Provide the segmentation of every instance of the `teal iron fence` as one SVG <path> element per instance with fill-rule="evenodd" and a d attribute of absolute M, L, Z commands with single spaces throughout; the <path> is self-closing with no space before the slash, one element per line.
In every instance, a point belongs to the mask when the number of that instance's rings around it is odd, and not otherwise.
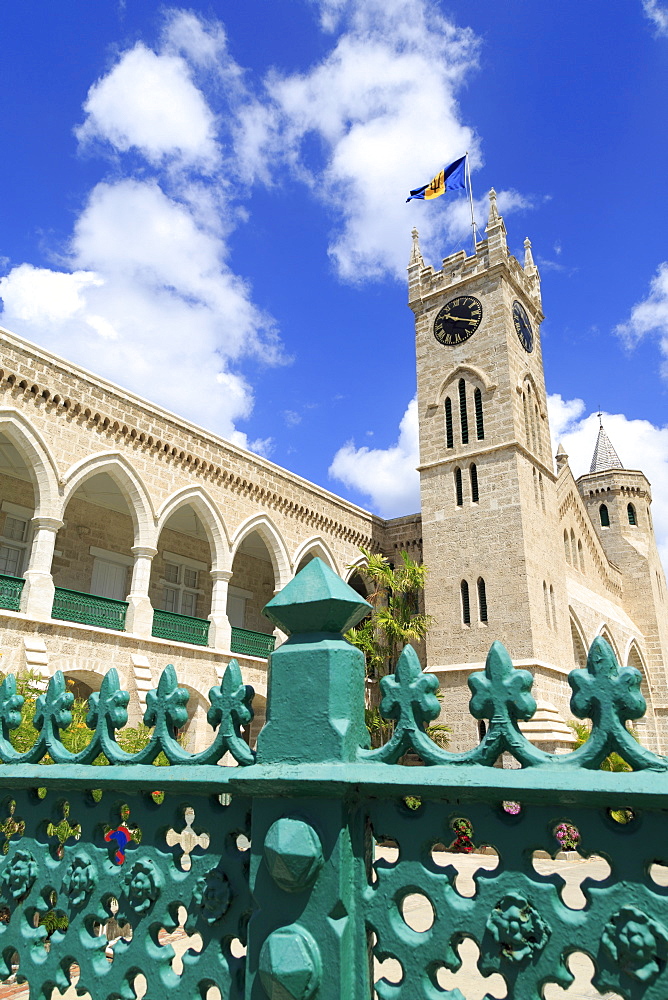
<path fill-rule="evenodd" d="M 19 578 L 3 574 L 0 574 L 0 608 L 15 611 L 19 611 L 22 591 L 25 583 L 24 578 Z"/>
<path fill-rule="evenodd" d="M 204 646 L 208 645 L 208 636 L 210 624 L 210 620 L 197 618 L 155 609 L 153 613 L 152 635 L 161 638 Z"/>
<path fill-rule="evenodd" d="M 83 593 L 63 588 L 55 588 L 55 593 L 51 617 L 55 619 L 75 622 L 92 626 L 123 631 L 125 627 L 125 621 L 128 604 L 126 602 Z"/>
<path fill-rule="evenodd" d="M 488 725 L 481 744 L 460 755 L 435 746 L 424 729 L 440 713 L 435 676 L 423 673 L 413 649 L 406 647 L 393 674 L 382 680 L 381 714 L 395 723 L 391 741 L 370 750 L 364 720 L 364 659 L 340 634 L 365 615 L 369 606 L 319 560 L 314 560 L 266 607 L 266 615 L 291 637 L 271 655 L 267 720 L 253 752 L 241 737 L 252 716 L 252 693 L 234 660 L 210 695 L 211 745 L 192 755 L 174 737 L 187 720 L 187 695 L 169 665 L 146 699 L 145 724 L 153 729 L 149 744 L 133 755 L 120 748 L 115 735 L 127 722 L 129 697 L 112 668 L 89 701 L 90 744 L 75 754 L 65 748 L 60 734 L 71 722 L 72 696 L 59 672 L 35 703 L 36 744 L 21 754 L 12 746 L 11 733 L 19 725 L 22 699 L 10 674 L 0 686 L 0 976 L 28 980 L 33 998 L 66 989 L 77 965 L 79 993 L 89 990 L 94 1000 L 132 1000 L 142 973 L 150 1000 L 169 990 L 176 1000 L 203 1000 L 215 985 L 226 1000 L 369 1000 L 374 989 L 380 1000 L 465 1000 L 463 992 L 439 986 L 439 973 L 460 967 L 459 944 L 470 937 L 479 947 L 478 970 L 502 975 L 510 1000 L 540 1000 L 548 984 L 570 985 L 569 956 L 584 951 L 594 963 L 593 985 L 628 1000 L 664 1000 L 668 994 L 668 891 L 653 880 L 653 864 L 668 865 L 666 818 L 668 760 L 640 747 L 626 727 L 645 712 L 638 670 L 619 667 L 608 644 L 597 638 L 584 668 L 570 673 L 572 712 L 591 721 L 591 736 L 579 750 L 562 755 L 543 752 L 526 740 L 518 725 L 535 712 L 531 674 L 514 668 L 504 647 L 494 642 L 484 670 L 470 675 L 471 714 Z M 565 822 L 576 829 L 580 854 L 600 853 L 611 869 L 606 878 L 583 881 L 584 909 L 565 905 L 560 877 L 540 874 L 532 864 L 535 851 L 556 854 L 558 827 Z M 462 836 L 497 849 L 498 868 L 476 872 L 472 897 L 458 892 L 455 868 L 437 865 L 434 849 Z M 421 895 L 432 912 L 431 927 L 418 932 L 404 920 L 404 900 Z M 635 769 L 628 773 L 608 773 L 598 768 L 613 750 Z M 181 966 L 164 934 L 178 930 L 189 939 Z M 401 971 L 394 982 L 374 971 L 374 960 L 395 959 Z M 374 859 L 373 841 L 396 845 L 394 859 Z M 398 762 L 409 749 L 420 755 L 425 767 L 403 767 Z M 120 929 L 117 941 L 99 933 L 114 918 Z M 516 769 L 494 767 L 501 752 L 514 757 Z M 239 766 L 219 766 L 228 751 Z M 162 753 L 170 766 L 152 766 Z M 620 824 L 610 810 L 624 811 Z"/>

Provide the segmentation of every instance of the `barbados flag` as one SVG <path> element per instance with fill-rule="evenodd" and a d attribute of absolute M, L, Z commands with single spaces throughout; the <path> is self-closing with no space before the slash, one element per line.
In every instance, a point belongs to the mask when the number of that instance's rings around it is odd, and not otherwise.
<path fill-rule="evenodd" d="M 426 200 L 434 199 L 447 192 L 460 191 L 465 191 L 465 176 L 466 154 L 439 172 L 430 183 L 410 191 L 410 196 L 406 200 L 407 202 L 413 199 Z"/>

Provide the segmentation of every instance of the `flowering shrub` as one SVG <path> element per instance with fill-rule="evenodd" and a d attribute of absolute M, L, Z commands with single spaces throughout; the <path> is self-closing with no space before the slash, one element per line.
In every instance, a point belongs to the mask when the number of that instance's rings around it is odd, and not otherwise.
<path fill-rule="evenodd" d="M 567 851 L 573 851 L 577 850 L 580 839 L 580 834 L 576 827 L 570 824 L 562 822 L 556 828 L 554 832 L 556 838 L 559 843 L 562 850 Z"/>
<path fill-rule="evenodd" d="M 451 822 L 451 826 L 457 836 L 450 847 L 450 850 L 455 853 L 472 853 L 474 850 L 474 845 L 472 840 L 473 832 L 473 827 L 470 821 L 465 818 L 457 818 Z"/>
<path fill-rule="evenodd" d="M 502 805 L 505 812 L 512 815 L 518 815 L 521 811 L 521 804 L 517 802 L 513 801 L 504 801 Z"/>

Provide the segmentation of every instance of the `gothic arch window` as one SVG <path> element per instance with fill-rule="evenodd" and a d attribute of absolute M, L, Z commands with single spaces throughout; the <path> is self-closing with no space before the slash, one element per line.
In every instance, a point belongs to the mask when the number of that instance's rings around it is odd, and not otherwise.
<path fill-rule="evenodd" d="M 461 593 L 462 615 L 463 624 L 468 626 L 471 622 L 470 609 L 469 586 L 466 580 L 462 580 L 460 587 Z"/>
<path fill-rule="evenodd" d="M 468 432 L 468 415 L 467 410 L 466 387 L 465 381 L 463 378 L 459 380 L 458 387 L 459 396 L 460 416 L 461 436 L 462 444 L 468 444 L 469 439 Z"/>
<path fill-rule="evenodd" d="M 571 564 L 571 551 L 568 534 L 567 530 L 564 530 L 564 536 L 563 534 L 564 542 L 564 550 L 567 563 Z"/>
<path fill-rule="evenodd" d="M 522 392 L 523 408 L 524 418 L 525 436 L 526 444 L 528 449 L 531 448 L 530 425 L 528 409 L 527 396 L 525 391 Z"/>
<path fill-rule="evenodd" d="M 482 398 L 481 390 L 479 388 L 475 388 L 474 393 L 474 402 L 476 426 L 477 440 L 484 440 L 484 420 Z"/>
<path fill-rule="evenodd" d="M 552 627 L 556 630 L 556 609 L 554 591 L 553 585 L 550 585 L 549 590 L 550 602 L 550 606 L 552 621 Z"/>
<path fill-rule="evenodd" d="M 446 436 L 446 445 L 448 449 L 453 448 L 454 442 L 453 433 L 452 402 L 450 397 L 445 398 L 445 414 Z"/>
<path fill-rule="evenodd" d="M 463 506 L 463 486 L 461 469 L 458 466 L 454 471 L 456 502 L 457 506 Z"/>
<path fill-rule="evenodd" d="M 633 526 L 637 526 L 637 520 L 635 507 L 631 502 L 627 506 L 627 510 L 628 520 L 629 524 Z"/>
<path fill-rule="evenodd" d="M 579 538 L 577 544 L 578 548 L 578 552 L 579 566 L 581 572 L 585 573 L 585 568 L 584 553 L 582 543 Z"/>
<path fill-rule="evenodd" d="M 486 588 L 484 579 L 480 577 L 477 582 L 478 601 L 479 613 L 479 621 L 486 624 L 488 620 L 488 613 L 486 593 Z"/>
<path fill-rule="evenodd" d="M 478 482 L 477 467 L 475 464 L 471 464 L 469 472 L 470 472 L 471 500 L 474 503 L 478 503 L 479 499 L 479 489 Z"/>
<path fill-rule="evenodd" d="M 606 504 L 600 504 L 599 511 L 600 523 L 602 527 L 610 527 L 609 513 L 608 508 Z"/>
<path fill-rule="evenodd" d="M 539 454 L 540 448 L 540 422 L 538 406 L 537 404 L 534 404 L 534 418 L 535 422 L 534 427 L 534 433 L 535 437 L 534 444 L 534 450 L 536 454 Z"/>
<path fill-rule="evenodd" d="M 570 622 L 571 630 L 571 634 L 575 666 L 581 668 L 585 668 L 587 661 L 587 654 L 585 646 L 579 630 L 572 617 Z"/>
<path fill-rule="evenodd" d="M 578 566 L 577 554 L 576 541 L 575 534 L 573 529 L 571 529 L 570 536 L 571 547 L 572 553 L 572 563 L 575 568 L 579 567 Z"/>

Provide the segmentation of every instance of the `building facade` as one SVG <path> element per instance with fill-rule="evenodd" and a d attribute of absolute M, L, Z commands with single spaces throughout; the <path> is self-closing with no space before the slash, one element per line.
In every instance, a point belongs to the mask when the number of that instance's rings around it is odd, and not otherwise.
<path fill-rule="evenodd" d="M 540 711 L 526 730 L 546 745 L 569 742 L 562 720 L 570 718 L 567 672 L 586 661 L 586 651 L 597 634 L 609 640 L 621 664 L 640 668 L 649 712 L 639 731 L 644 742 L 661 750 L 668 749 L 668 608 L 664 576 L 652 530 L 650 485 L 642 472 L 624 469 L 601 426 L 590 473 L 575 480 L 562 447 L 552 458 L 540 337 L 542 318 L 539 273 L 526 240 L 524 267 L 508 252 L 505 226 L 492 191 L 486 237 L 469 257 L 462 251 L 446 258 L 439 270 L 424 264 L 415 230 L 409 268 L 409 304 L 415 315 L 419 424 L 423 557 L 430 569 L 424 603 L 435 620 L 427 639 L 428 669 L 438 674 L 457 744 L 464 746 L 476 738 L 467 710 L 469 673 L 481 666 L 493 638 L 505 643 L 515 663 L 533 672 Z"/>
<path fill-rule="evenodd" d="M 0 331 L 0 671 L 31 669 L 44 679 L 60 668 L 83 695 L 97 688 L 112 665 L 131 694 L 131 719 L 136 723 L 165 663 L 173 663 L 190 696 L 187 740 L 195 747 L 206 738 L 207 695 L 233 655 L 257 693 L 253 738 L 263 719 L 268 653 L 283 638 L 260 613 L 267 600 L 316 555 L 359 588 L 360 546 L 384 552 L 392 562 L 402 549 L 429 567 L 424 609 L 434 618 L 426 646 L 427 668 L 438 674 L 455 746 L 469 746 L 478 736 L 466 710 L 468 673 L 481 667 L 491 640 L 498 638 L 535 676 L 540 709 L 526 731 L 545 746 L 569 742 L 567 674 L 599 633 L 609 639 L 620 661 L 640 668 L 650 711 L 642 733 L 645 742 L 661 751 L 668 742 L 668 619 L 665 582 L 652 531 L 650 486 L 642 472 L 624 469 L 601 428 L 591 473 L 575 481 L 563 450 L 552 460 L 540 344 L 540 281 L 527 240 L 524 267 L 508 253 L 505 228 L 492 195 L 487 237 L 470 257 L 461 252 L 446 258 L 440 270 L 425 265 L 415 232 L 409 270 L 409 304 L 415 315 L 420 446 L 421 513 L 385 520 L 5 331 Z"/>

